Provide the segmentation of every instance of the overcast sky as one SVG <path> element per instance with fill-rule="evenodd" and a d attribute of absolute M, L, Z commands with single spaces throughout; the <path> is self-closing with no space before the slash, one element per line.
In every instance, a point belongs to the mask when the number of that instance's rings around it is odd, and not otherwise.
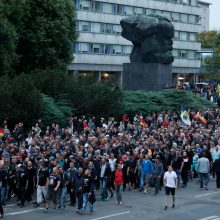
<path fill-rule="evenodd" d="M 213 4 L 210 6 L 210 30 L 215 29 L 219 30 L 220 32 L 220 0 L 206 0 L 204 1 L 209 2 Z"/>

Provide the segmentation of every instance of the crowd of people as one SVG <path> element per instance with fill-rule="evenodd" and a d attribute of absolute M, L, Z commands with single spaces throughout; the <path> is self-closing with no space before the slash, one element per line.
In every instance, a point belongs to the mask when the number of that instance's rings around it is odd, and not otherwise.
<path fill-rule="evenodd" d="M 23 123 L 18 123 L 13 130 L 9 130 L 7 120 L 3 120 L 0 142 L 0 206 L 1 218 L 4 214 L 1 206 L 15 197 L 20 208 L 25 206 L 26 202 L 36 201 L 35 207 L 43 206 L 46 213 L 50 207 L 66 209 L 68 196 L 71 206 L 76 206 L 77 213 L 86 214 L 88 205 L 90 214 L 94 213 L 94 204 L 99 197 L 104 202 L 116 196 L 116 202 L 119 206 L 123 203 L 122 196 L 122 191 L 136 189 L 145 194 L 153 190 L 156 197 L 164 184 L 167 197 L 171 193 L 173 197 L 173 209 L 175 205 L 175 187 L 187 188 L 187 182 L 194 179 L 199 182 L 201 188 L 208 191 L 208 184 L 211 174 L 214 179 L 216 175 L 216 186 L 220 189 L 220 110 L 216 108 L 202 113 L 207 122 L 205 125 L 193 117 L 194 112 L 190 112 L 191 126 L 183 125 L 178 112 L 165 112 L 146 115 L 137 114 L 131 118 L 124 114 L 121 120 L 117 120 L 113 117 L 106 119 L 102 118 L 97 122 L 95 117 L 86 118 L 86 116 L 69 118 L 65 127 L 61 128 L 58 123 L 46 127 L 40 119 L 25 136 Z M 165 209 L 169 208 L 166 202 Z"/>
<path fill-rule="evenodd" d="M 198 83 L 193 85 L 186 83 L 188 84 L 181 83 L 178 88 L 183 89 L 183 90 L 193 92 L 193 93 L 202 97 L 207 100 L 219 105 L 220 107 L 220 98 L 219 100 L 220 92 L 220 86 L 216 83 Z"/>

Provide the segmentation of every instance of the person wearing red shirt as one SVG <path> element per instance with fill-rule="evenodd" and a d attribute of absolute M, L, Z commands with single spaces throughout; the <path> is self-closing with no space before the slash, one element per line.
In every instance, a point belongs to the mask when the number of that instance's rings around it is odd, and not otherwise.
<path fill-rule="evenodd" d="M 115 174 L 114 178 L 115 188 L 117 200 L 117 204 L 120 204 L 121 206 L 122 202 L 122 196 L 121 192 L 123 187 L 124 179 L 122 169 L 122 165 L 120 164 L 118 164 Z"/>

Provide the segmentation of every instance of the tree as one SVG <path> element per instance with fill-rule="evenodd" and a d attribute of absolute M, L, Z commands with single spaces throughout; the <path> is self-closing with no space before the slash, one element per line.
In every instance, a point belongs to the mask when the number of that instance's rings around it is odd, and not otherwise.
<path fill-rule="evenodd" d="M 117 86 L 113 85 L 103 82 L 96 83 L 92 82 L 88 79 L 77 80 L 73 78 L 72 80 L 69 80 L 69 84 L 67 90 L 67 95 L 70 99 L 71 105 L 76 111 L 77 114 L 87 114 L 96 116 L 98 118 L 118 115 L 122 107 L 121 102 L 122 96 L 122 92 Z"/>
<path fill-rule="evenodd" d="M 13 126 L 17 122 L 23 121 L 26 126 L 30 126 L 33 122 L 37 120 L 40 114 L 40 105 L 41 99 L 40 92 L 34 87 L 30 77 L 24 74 L 20 74 L 22 75 L 15 77 L 12 79 L 6 75 L 0 78 L 1 83 L 0 92 L 1 96 L 0 97 L 0 114 L 1 118 L 7 117 Z"/>
<path fill-rule="evenodd" d="M 28 73 L 36 69 L 41 70 L 47 70 L 56 68 L 62 66 L 65 73 L 66 68 L 73 59 L 73 44 L 77 37 L 75 29 L 75 14 L 73 8 L 73 4 L 71 0 L 30 0 L 26 2 L 27 4 L 28 11 L 25 15 L 26 17 L 23 28 L 21 31 L 19 40 L 17 50 L 18 55 L 20 55 L 20 61 L 16 68 L 17 73 L 22 73 L 20 72 Z"/>
<path fill-rule="evenodd" d="M 0 1 L 0 51 L 0 76 L 6 74 L 10 74 L 14 71 L 12 65 L 16 62 L 18 57 L 16 53 L 16 49 L 17 43 L 18 38 L 15 26 L 11 23 L 8 17 L 11 13 L 11 12 L 4 1 Z"/>
<path fill-rule="evenodd" d="M 220 33 L 219 33 L 215 31 L 207 31 L 199 34 L 198 37 L 201 42 L 203 48 L 210 48 L 212 51 L 212 55 L 210 55 L 205 58 L 206 68 L 208 72 L 213 74 L 217 73 L 220 68 Z"/>

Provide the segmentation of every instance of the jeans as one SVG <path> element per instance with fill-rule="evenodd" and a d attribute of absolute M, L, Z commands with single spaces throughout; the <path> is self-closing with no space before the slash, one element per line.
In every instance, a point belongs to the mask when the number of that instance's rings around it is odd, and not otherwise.
<path fill-rule="evenodd" d="M 203 181 L 206 188 L 208 185 L 209 180 L 209 176 L 208 173 L 199 173 L 200 187 L 203 188 Z"/>
<path fill-rule="evenodd" d="M 122 200 L 122 194 L 121 193 L 123 185 L 115 185 L 116 197 L 118 202 L 121 202 Z"/>
<path fill-rule="evenodd" d="M 1 188 L 1 203 L 5 203 L 5 201 L 7 190 L 7 185 Z"/>
<path fill-rule="evenodd" d="M 84 212 L 86 211 L 87 205 L 89 202 L 90 212 L 91 212 L 95 211 L 93 209 L 93 203 L 92 205 L 89 201 L 89 193 L 83 193 L 83 206 L 81 211 Z"/>
<path fill-rule="evenodd" d="M 101 193 L 101 199 L 103 200 L 107 198 L 108 197 L 107 190 L 107 178 L 105 177 L 101 178 L 100 177 L 100 181 Z"/>
<path fill-rule="evenodd" d="M 83 196 L 82 192 L 78 192 L 80 191 L 76 192 L 76 194 L 78 201 L 78 209 L 81 210 L 83 205 Z"/>
<path fill-rule="evenodd" d="M 61 188 L 60 193 L 60 203 L 61 209 L 62 207 L 65 208 L 66 206 L 66 201 L 67 191 L 67 187 L 65 186 Z"/>
<path fill-rule="evenodd" d="M 43 194 L 45 200 L 47 192 L 47 191 L 45 186 L 39 186 L 38 184 L 37 191 L 37 202 L 38 204 L 42 202 L 42 196 Z"/>

